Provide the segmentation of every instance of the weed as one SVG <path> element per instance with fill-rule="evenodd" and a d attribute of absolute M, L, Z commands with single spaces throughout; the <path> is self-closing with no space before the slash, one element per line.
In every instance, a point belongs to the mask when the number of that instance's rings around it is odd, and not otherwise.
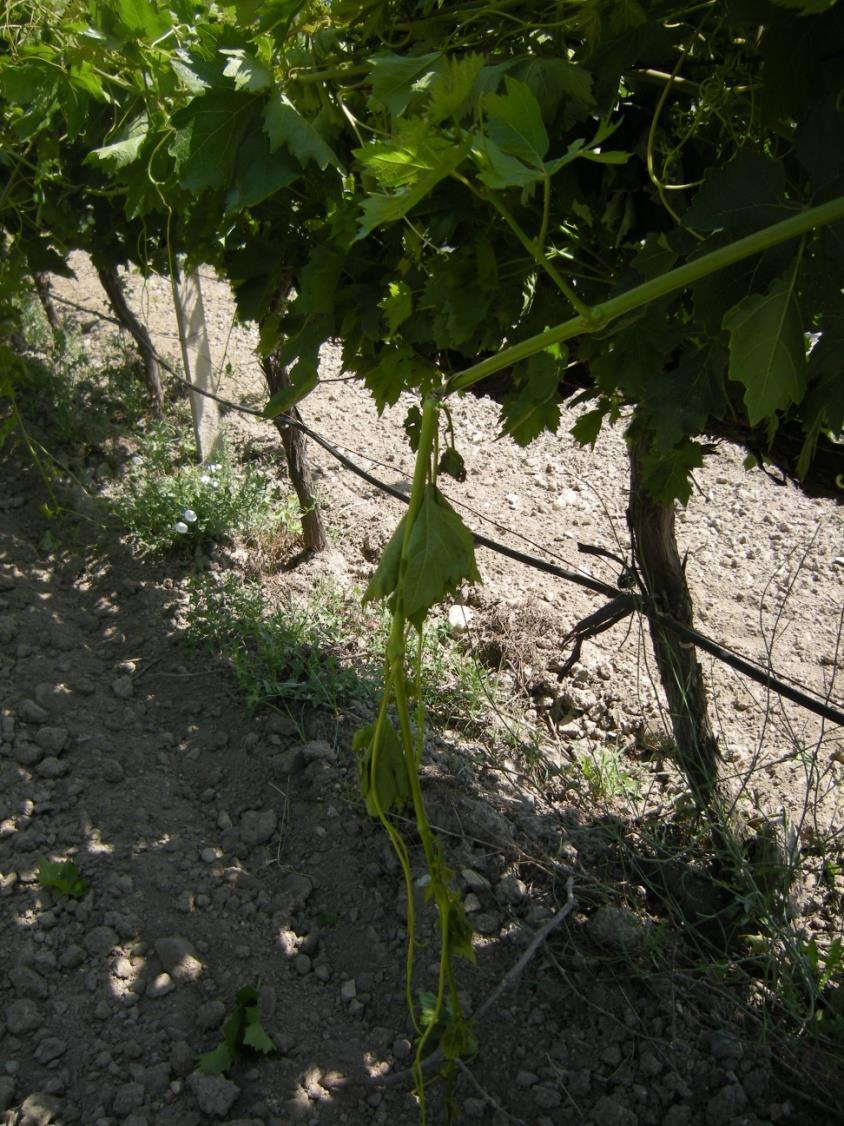
<path fill-rule="evenodd" d="M 49 887 L 70 898 L 81 899 L 87 894 L 88 884 L 77 868 L 73 861 L 55 862 L 43 858 L 38 862 L 37 871 L 37 880 L 42 887 Z"/>
<path fill-rule="evenodd" d="M 190 642 L 226 652 L 249 713 L 263 704 L 311 706 L 333 710 L 374 695 L 375 666 L 348 662 L 348 634 L 341 615 L 344 603 L 328 590 L 323 598 L 318 590 L 309 604 L 304 606 L 292 600 L 269 612 L 258 587 L 243 586 L 234 576 L 225 576 L 220 582 L 202 575 L 191 582 L 187 632 Z"/>
<path fill-rule="evenodd" d="M 622 752 L 615 748 L 608 747 L 578 752 L 577 761 L 592 798 L 606 800 L 611 798 L 630 797 L 638 797 L 641 791 L 641 783 L 632 775 L 624 769 Z"/>
<path fill-rule="evenodd" d="M 235 469 L 224 454 L 218 463 L 201 466 L 185 463 L 183 450 L 177 449 L 171 427 L 151 427 L 134 458 L 113 502 L 116 513 L 136 542 L 153 553 L 175 551 L 187 554 L 211 542 L 219 542 L 239 533 L 256 538 L 268 535 L 291 534 L 298 512 L 287 499 L 280 498 L 265 477 L 250 467 L 241 473 Z"/>
<path fill-rule="evenodd" d="M 224 1025 L 222 1041 L 216 1048 L 198 1058 L 198 1069 L 208 1075 L 219 1075 L 231 1070 L 246 1054 L 258 1052 L 269 1055 L 277 1050 L 261 1024 L 259 1008 L 260 980 L 242 988 L 236 993 L 233 1011 Z"/>

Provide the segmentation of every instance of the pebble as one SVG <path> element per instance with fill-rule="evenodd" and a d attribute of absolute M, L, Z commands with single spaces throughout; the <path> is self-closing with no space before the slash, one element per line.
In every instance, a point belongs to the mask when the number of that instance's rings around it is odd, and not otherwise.
<path fill-rule="evenodd" d="M 42 1064 L 46 1064 L 53 1060 L 60 1058 L 67 1050 L 67 1042 L 56 1037 L 47 1037 L 39 1043 L 35 1053 L 35 1057 L 38 1062 Z"/>
<path fill-rule="evenodd" d="M 307 954 L 299 953 L 294 960 L 294 967 L 301 976 L 305 976 L 311 972 L 312 964 L 311 959 Z"/>
<path fill-rule="evenodd" d="M 115 930 L 108 926 L 98 926 L 89 931 L 85 936 L 84 943 L 87 950 L 92 957 L 101 957 L 109 954 L 119 942 L 119 937 Z"/>
<path fill-rule="evenodd" d="M 4 1111 L 10 1108 L 14 1099 L 15 1081 L 14 1077 L 4 1076 L 0 1078 L 0 1111 Z"/>
<path fill-rule="evenodd" d="M 212 1030 L 218 1028 L 222 1022 L 225 1016 L 225 1005 L 222 1001 L 215 999 L 203 1003 L 199 1008 L 197 1012 L 197 1022 L 200 1028 L 204 1030 Z"/>
<path fill-rule="evenodd" d="M 164 969 L 173 981 L 180 983 L 188 982 L 197 980 L 201 974 L 203 967 L 192 944 L 184 936 L 175 935 L 162 938 L 156 941 L 155 949 Z"/>
<path fill-rule="evenodd" d="M 112 691 L 115 697 L 122 700 L 126 700 L 131 699 L 134 695 L 134 686 L 131 677 L 127 676 L 121 676 L 114 679 L 111 685 Z"/>
<path fill-rule="evenodd" d="M 594 1122 L 599 1123 L 603 1126 L 638 1126 L 639 1120 L 638 1115 L 631 1109 L 623 1105 L 615 1099 L 605 1095 L 598 1099 L 593 1108 L 591 1116 Z"/>
<path fill-rule="evenodd" d="M 67 728 L 59 726 L 44 725 L 39 728 L 35 735 L 35 742 L 46 751 L 58 755 L 63 751 L 67 744 L 69 736 Z"/>
<path fill-rule="evenodd" d="M 240 1094 L 240 1089 L 235 1083 L 222 1077 L 206 1075 L 195 1070 L 189 1077 L 189 1085 L 195 1097 L 200 1110 L 203 1114 L 220 1119 L 225 1118 L 229 1111 Z"/>
<path fill-rule="evenodd" d="M 707 1126 L 720 1126 L 724 1123 L 741 1114 L 747 1106 L 748 1099 L 743 1087 L 737 1083 L 731 1083 L 720 1089 L 708 1102 L 706 1108 L 706 1120 Z"/>
<path fill-rule="evenodd" d="M 28 998 L 21 998 L 8 1005 L 5 1010 L 6 1022 L 9 1031 L 14 1035 L 21 1035 L 33 1031 L 41 1026 L 44 1020 L 44 1014 L 36 1002 Z"/>
<path fill-rule="evenodd" d="M 46 723 L 49 718 L 49 711 L 31 699 L 25 698 L 21 702 L 18 708 L 18 717 L 23 721 L 36 724 Z"/>
<path fill-rule="evenodd" d="M 18 1126 L 48 1126 L 56 1120 L 61 1113 L 62 1106 L 61 1101 L 52 1094 L 45 1092 L 34 1092 L 24 1099 L 20 1108 L 20 1116 L 17 1120 Z"/>
<path fill-rule="evenodd" d="M 454 638 L 462 637 L 468 632 L 476 615 L 474 610 L 469 607 L 461 605 L 453 605 L 448 612 L 448 632 Z"/>
<path fill-rule="evenodd" d="M 278 817 L 273 809 L 263 811 L 248 811 L 242 815 L 240 831 L 241 838 L 247 846 L 252 847 L 265 843 L 271 839 L 276 830 Z"/>
<path fill-rule="evenodd" d="M 41 777 L 49 779 L 58 778 L 67 774 L 70 768 L 67 762 L 54 756 L 48 756 L 36 765 L 36 773 Z"/>
<path fill-rule="evenodd" d="M 115 1114 L 123 1116 L 143 1106 L 146 1094 L 144 1087 L 140 1082 L 129 1082 L 120 1087 L 114 1097 L 112 1108 Z"/>
<path fill-rule="evenodd" d="M 176 986 L 169 973 L 162 973 L 155 976 L 148 984 L 146 990 L 146 996 L 153 998 L 160 998 L 165 996 L 174 990 Z"/>

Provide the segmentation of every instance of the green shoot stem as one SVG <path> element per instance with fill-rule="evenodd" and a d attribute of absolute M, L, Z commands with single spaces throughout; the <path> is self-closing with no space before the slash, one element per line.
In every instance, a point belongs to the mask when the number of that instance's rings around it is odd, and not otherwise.
<path fill-rule="evenodd" d="M 440 392 L 442 397 L 475 385 L 479 381 L 548 347 L 582 335 L 599 331 L 621 316 L 693 283 L 717 271 L 819 227 L 844 219 L 844 197 L 839 197 L 823 204 L 801 211 L 797 214 L 693 260 L 593 307 L 584 313 L 513 345 L 468 368 L 447 380 Z"/>

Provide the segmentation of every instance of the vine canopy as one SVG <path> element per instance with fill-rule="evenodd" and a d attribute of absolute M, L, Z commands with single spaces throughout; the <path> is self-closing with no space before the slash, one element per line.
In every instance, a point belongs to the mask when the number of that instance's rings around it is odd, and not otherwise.
<path fill-rule="evenodd" d="M 523 444 L 560 425 L 559 399 L 573 394 L 586 408 L 573 430 L 579 442 L 594 442 L 603 423 L 628 414 L 649 442 L 648 487 L 660 500 L 685 499 L 711 434 L 737 436 L 762 454 L 787 447 L 786 468 L 805 477 L 819 442 L 828 447 L 844 426 L 844 209 L 790 238 L 764 236 L 776 224 L 844 196 L 844 7 L 824 0 L 735 0 L 697 4 L 603 0 L 549 2 L 396 0 L 166 5 L 144 0 L 15 7 L 0 48 L 4 262 L 21 255 L 31 269 L 57 268 L 76 245 L 118 261 L 173 268 L 177 255 L 214 264 L 234 285 L 240 316 L 261 323 L 261 348 L 280 351 L 293 383 L 269 408 L 282 411 L 316 385 L 319 347 L 330 338 L 342 340 L 344 366 L 365 382 L 381 410 L 407 390 L 425 396 L 480 382 L 500 399 L 502 430 Z M 757 233 L 754 252 L 679 289 L 659 284 L 670 272 Z M 653 282 L 650 299 L 611 316 L 614 300 Z M 572 328 L 545 345 L 544 331 L 569 322 Z"/>

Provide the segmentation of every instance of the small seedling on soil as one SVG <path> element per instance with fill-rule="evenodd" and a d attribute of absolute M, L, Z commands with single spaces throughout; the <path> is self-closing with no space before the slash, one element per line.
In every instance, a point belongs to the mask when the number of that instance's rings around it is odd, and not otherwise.
<path fill-rule="evenodd" d="M 40 886 L 53 888 L 63 895 L 75 899 L 82 899 L 88 891 L 88 883 L 78 870 L 73 861 L 56 862 L 41 858 L 38 864 L 37 871 L 37 878 Z"/>
<path fill-rule="evenodd" d="M 269 1054 L 275 1051 L 275 1046 L 261 1025 L 259 1011 L 259 996 L 260 982 L 256 981 L 254 985 L 242 987 L 236 994 L 233 1012 L 224 1025 L 222 1042 L 214 1049 L 198 1058 L 199 1070 L 208 1075 L 219 1075 L 229 1071 L 247 1054 L 254 1052 Z"/>

